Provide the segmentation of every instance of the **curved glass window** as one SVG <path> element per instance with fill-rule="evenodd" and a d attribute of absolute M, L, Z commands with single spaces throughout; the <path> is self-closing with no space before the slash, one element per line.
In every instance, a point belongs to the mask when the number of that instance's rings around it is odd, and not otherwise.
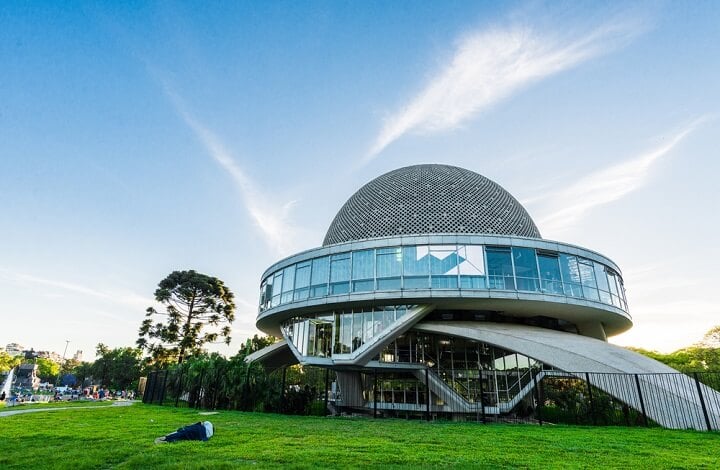
<path fill-rule="evenodd" d="M 431 277 L 431 287 L 434 288 L 456 289 L 458 286 L 458 270 L 459 258 L 456 245 L 438 245 L 429 247 L 429 265 Z"/>
<path fill-rule="evenodd" d="M 475 245 L 460 245 L 458 248 L 458 265 L 460 277 L 460 287 L 467 289 L 486 289 L 485 274 L 485 267 L 483 247 Z"/>
<path fill-rule="evenodd" d="M 623 281 L 620 275 L 607 266 L 579 256 L 549 252 L 533 248 L 517 247 L 448 244 L 389 247 L 351 251 L 320 257 L 290 265 L 266 277 L 261 283 L 260 311 L 292 302 L 334 295 L 367 292 L 376 290 L 451 289 L 490 289 L 548 293 L 596 301 L 627 310 Z M 342 328 L 334 330 L 333 342 L 353 350 L 352 343 L 355 337 L 361 337 L 358 332 L 374 328 L 374 324 L 356 323 L 354 319 L 346 333 Z"/>
<path fill-rule="evenodd" d="M 377 281 L 377 286 L 378 290 L 393 290 L 401 288 L 402 262 L 402 252 L 400 247 L 394 247 L 392 248 L 378 248 L 376 251 Z"/>
<path fill-rule="evenodd" d="M 551 294 L 563 294 L 562 278 L 560 270 L 559 257 L 556 255 L 540 253 L 538 256 L 538 264 L 542 291 Z"/>
<path fill-rule="evenodd" d="M 310 297 L 314 298 L 319 297 L 326 296 L 328 293 L 329 267 L 329 257 L 326 256 L 318 258 L 312 260 L 312 268 L 310 293 Z"/>
<path fill-rule="evenodd" d="M 328 357 L 351 354 L 359 349 L 365 344 L 370 342 L 407 313 L 409 306 L 383 307 L 340 311 L 293 318 L 283 323 L 282 328 L 283 334 L 303 356 Z"/>
<path fill-rule="evenodd" d="M 429 282 L 429 247 L 420 245 L 422 246 L 407 246 L 402 248 L 403 256 L 403 288 L 408 289 L 426 289 L 430 287 Z"/>
<path fill-rule="evenodd" d="M 295 279 L 294 301 L 308 299 L 310 290 L 309 288 L 310 284 L 311 264 L 310 260 L 296 264 Z"/>
<path fill-rule="evenodd" d="M 510 248 L 498 247 L 487 247 L 486 249 L 488 276 L 488 284 L 490 289 L 515 290 L 515 282 L 513 274 L 513 268 Z"/>
<path fill-rule="evenodd" d="M 534 249 L 528 248 L 518 248 L 514 247 L 512 250 L 513 258 L 513 262 L 515 269 L 515 274 L 517 285 L 517 289 L 523 291 L 539 291 L 540 286 L 539 284 L 537 260 Z"/>
<path fill-rule="evenodd" d="M 364 250 L 360 251 L 352 252 L 352 288 L 353 292 L 362 292 L 374 290 L 375 266 L 375 254 L 374 250 Z"/>

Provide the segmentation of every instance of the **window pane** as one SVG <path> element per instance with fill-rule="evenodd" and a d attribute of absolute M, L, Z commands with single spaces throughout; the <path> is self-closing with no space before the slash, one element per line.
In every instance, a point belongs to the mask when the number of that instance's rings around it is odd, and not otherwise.
<path fill-rule="evenodd" d="M 399 276 L 395 278 L 384 278 L 386 279 L 378 278 L 377 281 L 377 290 L 396 290 L 401 288 L 401 281 Z"/>
<path fill-rule="evenodd" d="M 560 270 L 559 259 L 557 256 L 538 254 L 538 263 L 540 270 L 541 287 L 544 292 L 555 294 L 563 294 Z"/>
<path fill-rule="evenodd" d="M 306 287 L 310 286 L 310 278 L 311 264 L 310 260 L 305 262 L 299 263 L 296 265 L 295 278 L 295 289 Z"/>
<path fill-rule="evenodd" d="M 415 247 L 403 247 L 403 268 L 404 282 L 403 287 L 407 289 L 425 288 L 429 288 L 429 250 L 427 246 L 419 246 Z"/>
<path fill-rule="evenodd" d="M 565 295 L 575 297 L 582 297 L 582 288 L 580 282 L 580 276 L 578 266 L 577 258 L 574 256 L 560 254 L 560 264 L 564 287 Z"/>
<path fill-rule="evenodd" d="M 283 271 L 283 279 L 282 292 L 285 293 L 293 290 L 294 284 L 295 265 L 290 265 L 292 266 L 286 267 Z"/>
<path fill-rule="evenodd" d="M 512 248 L 517 283 L 517 289 L 525 291 L 538 291 L 539 287 L 537 267 L 535 255 L 535 250 L 528 248 Z"/>
<path fill-rule="evenodd" d="M 350 255 L 346 253 L 345 254 L 335 255 L 331 256 L 330 271 L 330 294 L 341 294 L 349 292 L 350 266 Z"/>
<path fill-rule="evenodd" d="M 591 261 L 580 258 L 578 260 L 578 268 L 580 273 L 580 277 L 583 289 L 583 294 L 585 298 L 592 300 L 599 300 L 596 281 L 595 279 L 593 266 Z"/>
<path fill-rule="evenodd" d="M 374 278 L 374 272 L 375 268 L 374 265 L 375 257 L 374 250 L 364 250 L 362 251 L 357 251 L 352 253 L 352 279 L 356 280 L 365 279 L 370 279 Z"/>
<path fill-rule="evenodd" d="M 600 300 L 605 303 L 610 304 L 612 303 L 611 297 L 609 291 L 610 290 L 607 277 L 604 266 L 598 263 L 594 263 L 594 268 L 597 285 L 599 290 Z"/>
<path fill-rule="evenodd" d="M 428 258 L 429 250 L 427 246 L 412 246 L 410 247 L 403 247 L 403 263 L 404 275 L 410 275 L 414 276 L 419 275 L 429 275 L 429 269 Z"/>
<path fill-rule="evenodd" d="M 485 276 L 485 267 L 483 251 L 483 247 L 478 245 L 462 245 L 458 247 L 460 282 L 461 288 L 476 289 L 486 289 Z"/>
<path fill-rule="evenodd" d="M 329 268 L 329 258 L 326 256 L 312 260 L 312 270 L 311 283 L 313 286 L 321 284 L 325 284 L 328 282 Z"/>
<path fill-rule="evenodd" d="M 435 245 L 429 247 L 429 261 L 431 277 L 431 288 L 458 288 L 458 267 L 459 261 L 456 245 Z"/>
<path fill-rule="evenodd" d="M 362 311 L 353 311 L 352 337 L 352 350 L 353 352 L 359 348 L 363 345 L 362 335 L 363 327 L 362 328 L 363 320 L 363 315 Z"/>
<path fill-rule="evenodd" d="M 402 252 L 400 247 L 395 247 L 393 248 L 378 248 L 376 256 L 377 258 L 377 278 L 394 277 L 400 277 L 402 270 Z"/>
<path fill-rule="evenodd" d="M 349 281 L 350 277 L 350 256 L 346 253 L 347 254 L 333 255 L 331 259 L 330 272 L 330 282 L 334 282 Z"/>
<path fill-rule="evenodd" d="M 502 289 L 515 290 L 512 266 L 510 248 L 494 248 L 488 247 L 486 249 L 488 272 L 488 284 L 491 289 Z"/>

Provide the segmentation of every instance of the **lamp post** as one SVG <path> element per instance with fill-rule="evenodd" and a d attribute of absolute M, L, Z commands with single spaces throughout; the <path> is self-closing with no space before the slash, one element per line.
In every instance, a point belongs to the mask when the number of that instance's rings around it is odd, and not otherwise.
<path fill-rule="evenodd" d="M 65 340 L 66 344 L 62 357 L 59 371 L 57 380 L 56 381 L 56 387 L 60 385 L 60 380 L 65 362 L 65 358 L 67 350 L 70 340 Z"/>

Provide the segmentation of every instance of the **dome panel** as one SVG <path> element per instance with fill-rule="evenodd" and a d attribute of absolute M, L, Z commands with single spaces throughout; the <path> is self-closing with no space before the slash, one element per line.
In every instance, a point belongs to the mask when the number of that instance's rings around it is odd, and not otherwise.
<path fill-rule="evenodd" d="M 510 235 L 541 238 L 539 231 L 527 212 L 515 198 L 498 184 L 477 173 L 454 166 L 433 164 L 426 164 L 406 167 L 391 171 L 374 179 L 359 189 L 341 208 L 328 229 L 323 246 L 339 243 L 388 236 L 436 234 L 446 233 Z"/>

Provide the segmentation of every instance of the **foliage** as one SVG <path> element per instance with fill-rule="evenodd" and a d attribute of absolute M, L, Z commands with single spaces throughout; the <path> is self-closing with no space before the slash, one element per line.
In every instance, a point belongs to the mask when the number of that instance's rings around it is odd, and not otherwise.
<path fill-rule="evenodd" d="M 208 442 L 184 442 L 171 445 L 155 445 L 152 440 L 186 424 L 206 419 L 195 410 L 137 404 L 129 407 L 76 408 L 45 413 L 32 413 L 0 418 L 3 434 L 0 444 L 0 467 L 5 469 L 26 468 L 89 469 L 106 468 L 233 468 L 248 466 L 259 468 L 363 468 L 367 467 L 406 468 L 460 467 L 467 468 L 716 468 L 720 445 L 715 433 L 647 428 L 515 425 L 483 425 L 475 423 L 304 417 L 281 415 L 222 411 L 208 418 L 215 424 L 216 434 Z M 88 433 L 103 430 L 88 446 Z"/>
<path fill-rule="evenodd" d="M 717 349 L 720 348 L 720 324 L 712 328 L 706 332 L 703 338 L 700 343 L 700 346 L 707 348 L 713 348 Z"/>
<path fill-rule="evenodd" d="M 663 363 L 675 369 L 684 373 L 701 372 L 720 372 L 720 326 L 715 326 L 706 332 L 702 341 L 694 345 L 666 354 L 655 351 L 651 351 L 640 348 L 629 347 L 628 349 L 644 355 Z"/>
<path fill-rule="evenodd" d="M 22 356 L 12 356 L 6 352 L 2 351 L 0 353 L 0 373 L 4 373 L 17 366 L 22 362 Z"/>
<path fill-rule="evenodd" d="M 93 363 L 87 362 L 79 362 L 71 368 L 66 369 L 69 373 L 75 376 L 75 382 L 73 385 L 81 387 L 88 385 L 87 381 L 92 378 L 92 371 Z"/>
<path fill-rule="evenodd" d="M 110 387 L 110 389 L 119 390 L 131 388 L 136 384 L 139 378 L 142 364 L 142 352 L 140 349 L 127 347 L 111 349 L 101 343 L 96 346 L 96 360 L 89 368 L 89 373 L 98 384 Z"/>
<path fill-rule="evenodd" d="M 661 362 L 683 373 L 700 372 L 720 372 L 720 349 L 700 346 L 691 346 L 666 354 L 655 351 L 650 351 L 640 348 L 627 348 Z"/>
<path fill-rule="evenodd" d="M 156 363 L 169 363 L 175 361 L 182 363 L 186 356 L 200 353 L 204 344 L 215 342 L 221 337 L 225 343 L 230 344 L 230 325 L 234 320 L 235 305 L 233 301 L 234 295 L 220 279 L 191 271 L 174 271 L 159 283 L 159 287 L 155 292 L 155 300 L 165 306 L 165 311 L 161 312 L 150 306 L 146 311 L 146 318 L 140 327 L 137 345 L 150 353 Z M 166 318 L 161 321 L 153 321 L 156 316 Z"/>
<path fill-rule="evenodd" d="M 38 368 L 37 376 L 44 382 L 54 382 L 57 378 L 59 374 L 60 370 L 60 365 L 53 361 L 49 359 L 43 358 L 36 358 L 36 363 Z"/>

